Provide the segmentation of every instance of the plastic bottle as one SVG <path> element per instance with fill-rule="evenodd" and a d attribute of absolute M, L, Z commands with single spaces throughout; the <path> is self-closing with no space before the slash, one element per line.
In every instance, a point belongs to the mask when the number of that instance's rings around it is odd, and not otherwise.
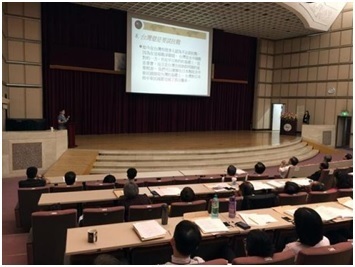
<path fill-rule="evenodd" d="M 219 212 L 219 201 L 217 195 L 218 194 L 215 194 L 213 199 L 212 200 L 211 215 L 212 218 L 218 218 Z"/>
<path fill-rule="evenodd" d="M 236 199 L 234 195 L 232 195 L 231 197 L 230 195 L 229 202 L 229 209 L 228 207 L 229 214 L 229 218 L 235 218 L 236 214 Z"/>
<path fill-rule="evenodd" d="M 163 204 L 162 207 L 162 225 L 167 225 L 168 223 L 168 206 L 167 204 Z"/>

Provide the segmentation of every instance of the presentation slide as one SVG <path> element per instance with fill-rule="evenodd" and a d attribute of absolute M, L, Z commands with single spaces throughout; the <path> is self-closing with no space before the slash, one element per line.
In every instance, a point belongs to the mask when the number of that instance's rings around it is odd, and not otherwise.
<path fill-rule="evenodd" d="M 212 30 L 201 29 L 197 27 L 188 27 L 175 24 L 167 23 L 130 14 L 128 14 L 127 49 L 127 62 L 126 91 L 133 93 L 180 95 L 210 96 L 211 72 L 212 38 Z"/>

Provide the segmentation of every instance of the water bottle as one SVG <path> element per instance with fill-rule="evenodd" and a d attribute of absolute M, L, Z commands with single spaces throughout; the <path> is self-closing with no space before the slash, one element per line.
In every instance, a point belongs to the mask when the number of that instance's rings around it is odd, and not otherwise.
<path fill-rule="evenodd" d="M 225 179 L 225 177 L 226 176 L 222 175 L 221 180 L 222 183 L 224 183 Z M 212 177 L 211 176 L 211 178 L 212 178 Z"/>
<path fill-rule="evenodd" d="M 217 195 L 218 194 L 215 194 L 213 199 L 212 200 L 211 215 L 212 218 L 218 218 L 219 210 L 219 201 Z"/>
<path fill-rule="evenodd" d="M 229 202 L 229 209 L 228 207 L 229 214 L 229 218 L 235 218 L 236 214 L 236 199 L 234 195 L 232 195 L 231 197 L 230 195 Z"/>
<path fill-rule="evenodd" d="M 168 206 L 167 204 L 163 204 L 162 207 L 162 225 L 167 225 L 168 223 Z"/>

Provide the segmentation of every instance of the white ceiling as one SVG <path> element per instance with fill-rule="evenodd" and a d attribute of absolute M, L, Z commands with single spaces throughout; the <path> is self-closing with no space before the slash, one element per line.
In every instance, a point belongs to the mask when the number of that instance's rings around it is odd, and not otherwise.
<path fill-rule="evenodd" d="M 173 21 L 181 22 L 204 27 L 209 27 L 226 31 L 232 33 L 260 38 L 276 40 L 306 35 L 319 32 L 315 30 L 305 29 L 304 25 L 297 16 L 277 3 L 273 2 L 81 2 L 77 4 L 106 9 L 117 9 Z"/>

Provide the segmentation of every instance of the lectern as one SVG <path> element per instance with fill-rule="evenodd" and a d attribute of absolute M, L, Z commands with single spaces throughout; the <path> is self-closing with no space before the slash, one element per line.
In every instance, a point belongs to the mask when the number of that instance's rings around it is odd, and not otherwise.
<path fill-rule="evenodd" d="M 72 148 L 76 147 L 75 140 L 75 123 L 73 122 L 69 122 L 68 124 L 67 122 L 68 139 L 68 148 Z"/>

